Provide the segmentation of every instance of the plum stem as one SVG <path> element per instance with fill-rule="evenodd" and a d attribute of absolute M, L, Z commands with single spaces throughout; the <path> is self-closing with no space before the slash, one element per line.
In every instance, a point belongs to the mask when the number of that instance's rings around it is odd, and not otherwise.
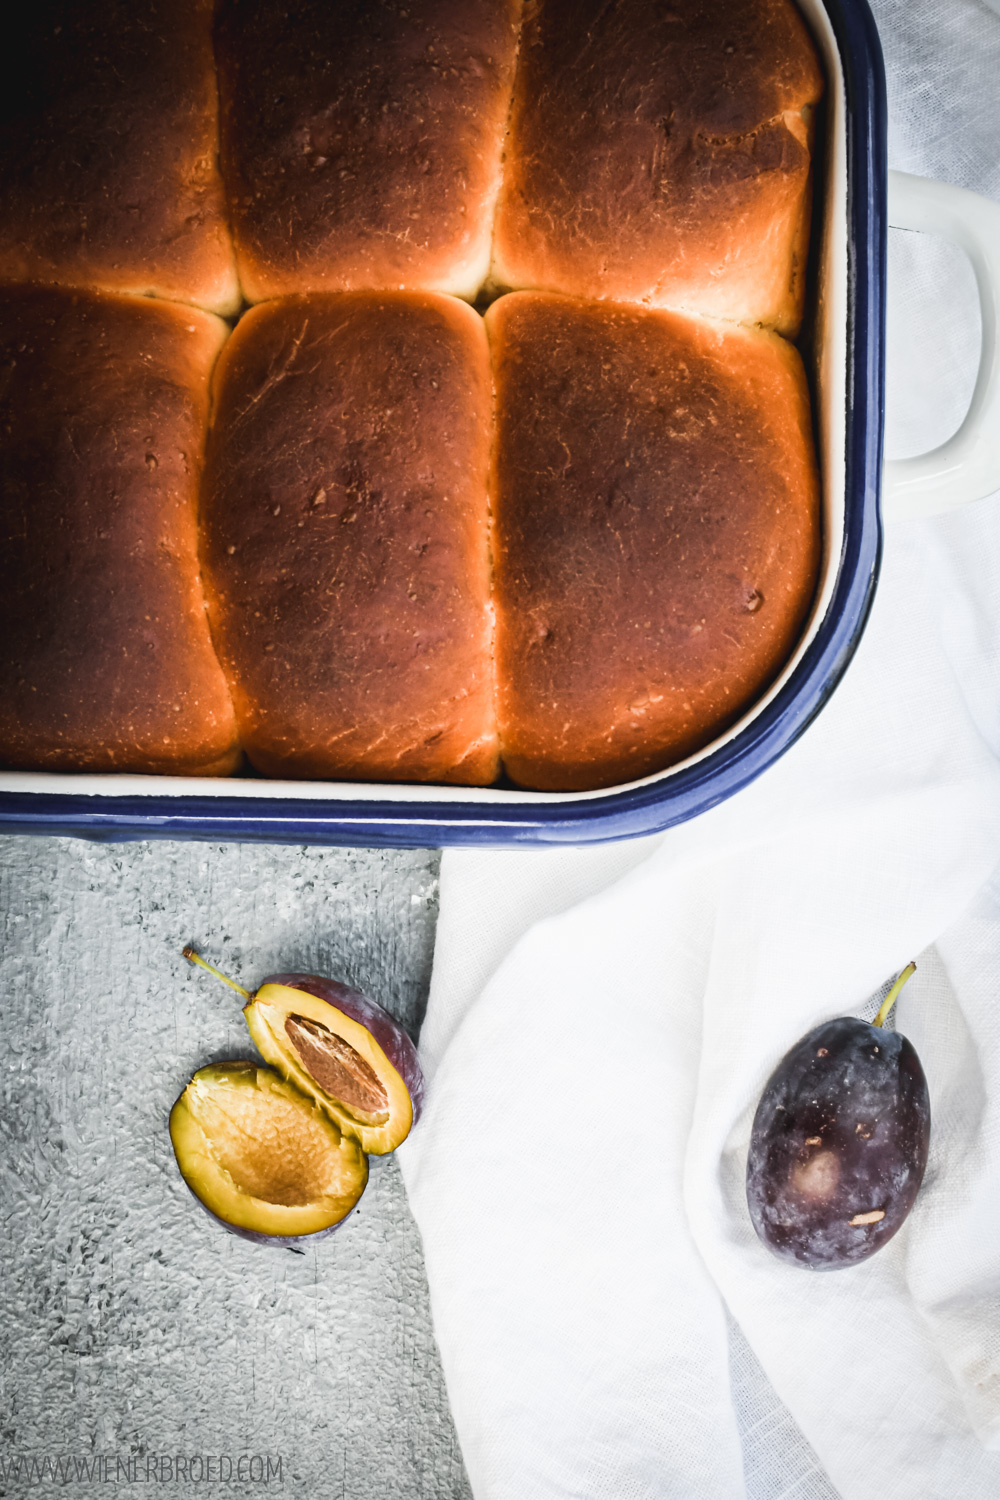
<path fill-rule="evenodd" d="M 898 977 L 892 986 L 881 1006 L 872 1024 L 877 1027 L 882 1027 L 888 1017 L 901 990 L 906 983 L 916 970 L 916 963 L 911 961 Z"/>
<path fill-rule="evenodd" d="M 252 998 L 251 992 L 224 974 L 201 957 L 192 947 L 188 946 L 182 950 L 182 956 L 205 969 L 248 1000 Z"/>

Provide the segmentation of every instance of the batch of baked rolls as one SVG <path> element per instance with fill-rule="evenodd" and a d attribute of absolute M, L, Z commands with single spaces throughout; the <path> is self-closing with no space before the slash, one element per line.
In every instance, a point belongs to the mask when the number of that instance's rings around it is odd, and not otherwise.
<path fill-rule="evenodd" d="M 267 777 L 456 783 L 573 791 L 622 784 L 669 766 L 713 740 L 763 694 L 796 646 L 815 593 L 820 553 L 819 489 L 806 376 L 794 342 L 803 316 L 815 109 L 824 86 L 814 44 L 790 0 L 221 0 L 34 0 L 11 47 L 0 115 L 0 764 L 13 769 L 224 775 L 248 766 Z"/>

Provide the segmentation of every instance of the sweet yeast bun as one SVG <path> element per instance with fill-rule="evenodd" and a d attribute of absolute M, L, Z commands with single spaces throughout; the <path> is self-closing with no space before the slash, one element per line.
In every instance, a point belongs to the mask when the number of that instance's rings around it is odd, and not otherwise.
<path fill-rule="evenodd" d="M 19 769 L 185 774 L 228 774 L 240 761 L 231 700 L 211 644 L 197 562 L 197 488 L 207 421 L 210 370 L 228 330 L 218 318 L 176 304 L 55 288 L 0 288 L 0 358 L 3 416 L 0 426 L 0 764 Z"/>
<path fill-rule="evenodd" d="M 223 0 L 217 33 L 221 102 L 223 171 L 227 184 L 242 285 L 249 301 L 319 289 L 403 288 L 444 291 L 472 297 L 487 275 L 503 139 L 513 79 L 520 0 L 380 0 L 372 5 L 320 0 Z"/>
<path fill-rule="evenodd" d="M 0 280 L 46 282 L 156 295 L 229 314 L 239 306 L 239 291 L 218 166 L 217 93 L 211 33 L 214 0 L 35 0 L 17 8 L 16 41 L 7 36 L 0 71 Z"/>
<path fill-rule="evenodd" d="M 497 430 L 491 475 L 499 725 L 503 765 L 518 785 L 546 790 L 586 790 L 628 781 L 666 767 L 708 743 L 760 696 L 789 657 L 801 632 L 815 590 L 820 553 L 819 493 L 804 372 L 797 351 L 777 335 L 678 314 L 534 293 L 514 293 L 494 303 L 487 315 L 497 399 Z"/>
<path fill-rule="evenodd" d="M 243 742 L 253 765 L 268 776 L 489 783 L 498 770 L 492 675 L 487 480 L 490 431 L 490 358 L 481 318 L 466 304 L 448 296 L 388 292 L 308 295 L 264 303 L 244 315 L 219 363 L 203 500 L 203 561 L 214 638 L 233 691 Z"/>
<path fill-rule="evenodd" d="M 540 0 L 526 10 L 495 233 L 493 279 L 502 288 L 546 288 L 575 295 L 669 306 L 795 332 L 801 319 L 810 210 L 810 168 L 813 109 L 823 91 L 823 77 L 815 48 L 792 0 L 641 0 Z"/>

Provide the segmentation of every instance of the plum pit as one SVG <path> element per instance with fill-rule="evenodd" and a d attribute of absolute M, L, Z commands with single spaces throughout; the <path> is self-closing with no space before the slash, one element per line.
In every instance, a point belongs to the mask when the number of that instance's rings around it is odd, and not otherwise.
<path fill-rule="evenodd" d="M 252 1037 L 265 1060 L 332 1117 L 342 1131 L 353 1134 L 367 1153 L 384 1154 L 395 1149 L 408 1134 L 422 1095 L 423 1081 L 413 1044 L 388 1014 L 367 997 L 333 981 L 306 975 L 278 975 L 264 981 L 243 1010 Z"/>
<path fill-rule="evenodd" d="M 388 1119 L 388 1095 L 374 1070 L 349 1043 L 320 1022 L 297 1014 L 291 1014 L 286 1017 L 284 1029 L 299 1057 L 301 1063 L 321 1090 L 333 1099 L 338 1100 L 360 1119 L 372 1124 L 384 1124 Z"/>

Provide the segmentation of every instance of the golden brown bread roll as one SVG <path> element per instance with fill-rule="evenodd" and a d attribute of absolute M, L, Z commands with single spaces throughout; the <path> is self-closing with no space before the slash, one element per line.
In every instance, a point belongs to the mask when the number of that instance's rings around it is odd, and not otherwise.
<path fill-rule="evenodd" d="M 520 0 L 379 0 L 372 4 L 348 4 L 343 0 L 225 0 L 217 32 L 221 103 L 223 172 L 227 183 L 242 284 L 249 301 L 317 289 L 408 288 L 473 295 L 487 274 L 503 137 L 512 83 Z"/>
<path fill-rule="evenodd" d="M 500 287 L 551 289 L 585 297 L 635 301 L 767 324 L 794 334 L 801 318 L 810 205 L 811 113 L 824 87 L 817 53 L 792 0 L 641 0 L 541 0 L 526 9 L 495 235 L 493 277 Z"/>
<path fill-rule="evenodd" d="M 210 371 L 228 329 L 218 318 L 176 304 L 51 288 L 0 288 L 0 764 L 19 769 L 225 774 L 239 762 L 231 700 L 212 647 L 197 564 L 197 489 L 207 422 Z"/>
<path fill-rule="evenodd" d="M 211 36 L 213 0 L 35 0 L 18 10 L 16 41 L 6 38 L 0 106 L 0 280 L 34 280 L 158 295 L 228 314 L 239 306 L 239 292 L 217 161 L 217 92 Z"/>
<path fill-rule="evenodd" d="M 487 473 L 490 435 L 490 371 L 483 321 L 464 303 L 441 295 L 390 293 L 313 294 L 266 303 L 245 314 L 219 362 L 204 491 L 202 555 L 214 638 L 231 685 L 244 745 L 253 765 L 270 776 L 481 783 L 493 781 L 498 765 L 490 645 Z"/>
<path fill-rule="evenodd" d="M 820 551 L 819 503 L 807 391 L 800 357 L 777 335 L 677 314 L 521 292 L 495 301 L 486 318 L 493 355 L 498 424 L 491 475 L 499 725 L 503 765 L 518 785 L 547 790 L 584 790 L 631 780 L 669 765 L 710 742 L 766 689 L 796 644 L 814 594 Z"/>

